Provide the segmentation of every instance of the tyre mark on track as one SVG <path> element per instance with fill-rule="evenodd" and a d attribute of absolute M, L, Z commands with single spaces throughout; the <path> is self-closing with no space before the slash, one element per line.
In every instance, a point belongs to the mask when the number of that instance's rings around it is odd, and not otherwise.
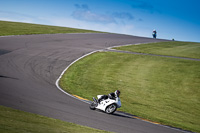
<path fill-rule="evenodd" d="M 0 75 L 0 78 L 6 78 L 18 80 L 17 78 L 10 77 L 8 76 Z"/>
<path fill-rule="evenodd" d="M 4 50 L 0 49 L 0 56 L 11 52 L 12 51 Z"/>

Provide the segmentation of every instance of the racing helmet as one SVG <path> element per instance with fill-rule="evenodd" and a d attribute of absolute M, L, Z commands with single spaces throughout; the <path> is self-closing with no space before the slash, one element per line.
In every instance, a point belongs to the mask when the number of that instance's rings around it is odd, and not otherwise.
<path fill-rule="evenodd" d="M 115 91 L 115 96 L 118 97 L 120 96 L 120 91 L 118 90 Z"/>

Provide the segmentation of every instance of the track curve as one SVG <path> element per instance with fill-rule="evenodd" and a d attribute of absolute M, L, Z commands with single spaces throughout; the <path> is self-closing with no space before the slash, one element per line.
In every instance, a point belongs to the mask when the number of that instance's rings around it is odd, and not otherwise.
<path fill-rule="evenodd" d="M 117 114 L 113 115 L 108 115 L 100 112 L 88 110 L 88 104 L 72 98 L 58 90 L 55 85 L 55 83 L 63 70 L 71 63 L 78 58 L 90 52 L 97 50 L 119 45 L 142 43 L 164 41 L 166 40 L 154 40 L 156 39 L 138 37 L 125 35 L 97 33 L 93 33 L 91 34 L 61 34 L 39 35 L 30 35 L 14 36 L 0 37 L 0 105 L 2 105 L 25 111 L 42 115 L 74 123 L 99 129 L 117 132 L 130 133 L 134 132 L 139 133 L 146 133 L 144 132 L 153 133 L 160 132 L 164 133 L 175 132 L 183 132 L 183 131 L 170 128 L 146 122 L 136 119 Z"/>

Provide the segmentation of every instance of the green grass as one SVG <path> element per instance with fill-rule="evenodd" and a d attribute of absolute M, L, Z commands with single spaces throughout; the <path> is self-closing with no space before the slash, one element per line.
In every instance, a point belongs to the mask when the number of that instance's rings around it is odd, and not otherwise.
<path fill-rule="evenodd" d="M 132 45 L 120 47 L 116 47 L 115 49 L 126 51 L 130 51 L 134 52 L 145 53 L 155 54 L 162 55 L 177 56 L 182 57 L 195 58 L 200 59 L 200 43 L 188 42 L 160 42 L 158 43 L 153 43 L 137 45 Z"/>
<path fill-rule="evenodd" d="M 108 52 L 98 52 L 100 53 L 93 54 L 77 62 L 70 67 L 63 76 L 60 82 L 61 87 L 68 92 L 92 100 L 92 97 L 98 94 L 107 94 L 116 90 L 117 89 L 121 90 L 121 96 L 122 106 L 121 111 L 127 112 L 144 118 L 164 124 L 192 131 L 200 132 L 200 68 L 200 62 L 180 59 L 159 57 L 152 56 L 138 55 Z"/>
<path fill-rule="evenodd" d="M 95 133 L 108 133 L 108 132 L 91 128 L 74 124 L 72 123 L 66 122 L 59 120 L 42 116 L 34 114 L 21 111 L 17 110 L 2 106 L 0 106 L 0 132 L 3 133 Z"/>
<path fill-rule="evenodd" d="M 99 33 L 101 32 L 96 31 L 80 29 L 71 28 L 65 27 L 51 26 L 35 24 L 24 23 L 16 22 L 0 21 L 0 36 L 15 35 L 22 35 L 39 34 L 47 34 L 64 33 L 94 33 Z"/>

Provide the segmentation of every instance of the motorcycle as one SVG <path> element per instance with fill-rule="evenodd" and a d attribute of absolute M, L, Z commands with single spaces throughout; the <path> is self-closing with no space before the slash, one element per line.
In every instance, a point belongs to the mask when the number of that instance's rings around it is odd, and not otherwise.
<path fill-rule="evenodd" d="M 90 105 L 90 109 L 93 110 L 98 109 L 103 111 L 108 114 L 112 114 L 118 109 L 116 108 L 120 108 L 121 106 L 121 102 L 119 97 L 117 97 L 114 99 L 110 99 L 110 98 L 100 101 L 100 103 L 97 102 L 99 101 L 93 97 L 93 101 Z M 100 97 L 101 98 L 102 95 L 97 95 L 98 100 Z"/>

